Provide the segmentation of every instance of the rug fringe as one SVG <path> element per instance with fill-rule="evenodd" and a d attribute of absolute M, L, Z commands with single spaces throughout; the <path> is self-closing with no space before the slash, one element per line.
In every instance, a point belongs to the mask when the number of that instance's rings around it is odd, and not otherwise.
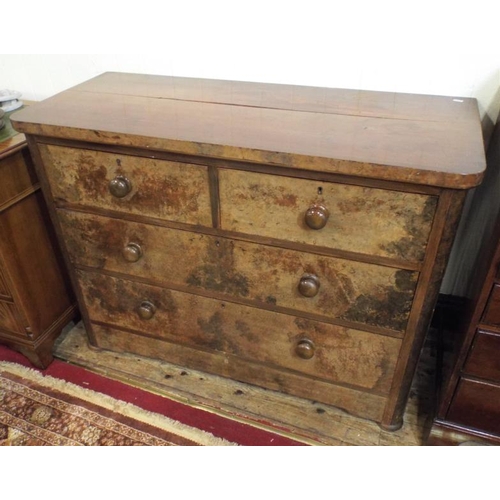
<path fill-rule="evenodd" d="M 71 382 L 45 375 L 31 368 L 10 362 L 0 361 L 0 370 L 32 380 L 53 389 L 70 392 L 75 397 L 113 411 L 121 411 L 124 415 L 161 429 L 173 432 L 185 438 L 204 446 L 238 446 L 237 444 L 215 436 L 209 432 L 186 425 L 163 415 L 151 412 L 135 405 L 92 390 L 81 387 Z"/>

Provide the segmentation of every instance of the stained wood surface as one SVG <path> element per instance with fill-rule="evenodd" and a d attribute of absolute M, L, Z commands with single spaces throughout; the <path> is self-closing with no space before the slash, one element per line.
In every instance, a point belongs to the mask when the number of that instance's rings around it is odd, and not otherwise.
<path fill-rule="evenodd" d="M 482 135 L 477 104 L 474 99 L 340 90 L 215 81 L 108 73 L 14 114 L 12 118 L 15 129 L 25 133 L 101 143 L 135 146 L 192 154 L 265 163 L 304 169 L 457 188 L 470 188 L 480 182 L 485 166 Z"/>
<path fill-rule="evenodd" d="M 265 374 L 267 367 L 282 368 L 315 378 L 371 390 L 379 394 L 388 393 L 401 342 L 397 339 L 244 306 L 134 282 L 105 276 L 97 273 L 77 271 L 86 304 L 93 322 L 100 322 L 138 332 L 145 336 L 141 341 L 146 347 L 150 345 L 149 353 L 168 361 L 168 348 L 152 340 L 157 339 L 228 356 L 224 363 L 237 365 L 237 358 L 260 364 L 254 369 L 255 383 L 261 381 L 266 385 Z M 311 360 L 301 359 L 295 352 L 296 345 L 303 339 L 308 339 L 315 344 L 315 354 Z M 148 301 L 156 307 L 155 315 L 149 320 L 141 319 L 136 312 L 142 301 Z M 139 340 L 124 344 L 117 340 L 115 344 L 111 341 L 106 345 L 116 351 L 137 352 Z M 222 366 L 214 356 L 213 364 L 206 367 L 210 371 L 221 374 L 226 372 L 231 366 Z M 197 366 L 196 352 L 189 359 L 186 355 L 185 366 Z M 245 377 L 244 370 L 233 372 L 238 378 Z M 296 387 L 285 387 L 284 391 L 297 391 Z M 326 394 L 318 394 L 315 399 L 326 398 Z"/>
<path fill-rule="evenodd" d="M 5 279 L 2 275 L 2 271 L 0 267 L 0 296 L 3 298 L 11 299 L 10 294 L 9 288 L 6 283 Z"/>
<path fill-rule="evenodd" d="M 421 261 L 424 255 L 437 203 L 437 197 L 379 189 L 324 182 L 233 170 L 222 169 L 219 173 L 222 229 L 298 242 L 379 256 L 415 261 Z M 306 210 L 315 205 L 321 205 L 329 211 L 329 219 L 324 228 L 317 230 L 309 228 L 305 220 Z"/>
<path fill-rule="evenodd" d="M 212 225 L 212 221 L 207 167 L 122 155 L 114 155 L 109 153 L 41 144 L 40 151 L 51 187 L 52 194 L 56 202 L 68 202 L 85 206 L 98 207 L 117 211 L 167 219 L 193 224 Z M 130 181 L 132 189 L 129 194 L 122 198 L 116 198 L 109 191 L 108 183 L 117 176 L 124 176 Z"/>
<path fill-rule="evenodd" d="M 353 261 L 317 255 L 214 236 L 63 210 L 58 212 L 68 251 L 74 264 L 144 278 L 155 284 L 213 294 L 232 301 L 246 299 L 268 307 L 283 307 L 314 314 L 400 331 L 404 330 L 411 306 L 418 273 Z M 302 277 L 308 274 L 316 275 L 320 284 L 316 297 L 304 297 L 299 292 L 298 286 Z M 130 242 L 139 245 L 143 254 L 137 262 L 127 262 L 121 253 Z"/>
<path fill-rule="evenodd" d="M 313 445 L 348 446 L 418 446 L 423 445 L 432 414 L 434 349 L 428 346 L 424 351 L 421 364 L 417 372 L 408 404 L 403 428 L 395 432 L 384 432 L 375 422 L 352 415 L 333 406 L 264 389 L 248 384 L 146 357 L 89 348 L 85 329 L 81 323 L 61 336 L 54 350 L 55 356 L 65 361 L 82 366 L 95 372 L 185 403 L 241 421 L 254 426 L 266 428 Z M 364 394 L 364 400 L 371 395 Z"/>

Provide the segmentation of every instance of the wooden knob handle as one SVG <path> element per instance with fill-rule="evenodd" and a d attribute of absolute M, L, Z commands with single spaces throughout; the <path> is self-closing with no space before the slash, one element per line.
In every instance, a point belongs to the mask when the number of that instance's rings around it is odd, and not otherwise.
<path fill-rule="evenodd" d="M 329 212 L 327 208 L 321 205 L 314 205 L 308 209 L 305 215 L 305 221 L 308 227 L 312 229 L 318 230 L 324 228 L 328 220 L 329 216 Z"/>
<path fill-rule="evenodd" d="M 123 256 L 126 261 L 131 262 L 136 262 L 141 258 L 143 254 L 142 249 L 140 245 L 136 243 L 129 243 L 123 248 L 122 253 Z"/>
<path fill-rule="evenodd" d="M 317 295 L 320 287 L 320 282 L 318 277 L 314 275 L 310 274 L 304 274 L 301 278 L 298 287 L 299 293 L 305 297 L 313 297 Z"/>
<path fill-rule="evenodd" d="M 123 176 L 117 176 L 110 181 L 108 186 L 110 192 L 113 196 L 118 198 L 122 198 L 129 194 L 132 188 L 131 182 L 127 178 Z"/>
<path fill-rule="evenodd" d="M 137 312 L 138 312 L 139 317 L 144 320 L 149 320 L 154 316 L 156 311 L 156 307 L 151 302 L 147 301 L 143 301 L 140 305 Z"/>
<path fill-rule="evenodd" d="M 308 339 L 301 339 L 297 344 L 295 350 L 297 356 L 303 359 L 311 359 L 314 355 L 315 351 L 315 347 L 312 341 Z"/>

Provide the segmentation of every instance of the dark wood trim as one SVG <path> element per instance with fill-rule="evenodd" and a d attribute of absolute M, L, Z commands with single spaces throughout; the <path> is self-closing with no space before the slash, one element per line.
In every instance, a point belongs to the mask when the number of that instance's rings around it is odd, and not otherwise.
<path fill-rule="evenodd" d="M 214 228 L 220 228 L 220 209 L 219 186 L 218 169 L 213 166 L 208 166 L 209 186 L 210 195 L 210 199 L 212 214 L 212 223 Z"/>
<path fill-rule="evenodd" d="M 396 368 L 391 391 L 381 426 L 390 430 L 394 430 L 402 425 L 404 412 L 413 377 L 423 344 L 431 322 L 434 309 L 439 295 L 440 285 L 447 263 L 466 196 L 466 192 L 450 190 L 443 192 L 440 198 L 424 261 L 424 267 L 421 273 L 415 294 L 413 306 L 408 323 L 407 329 Z"/>
<path fill-rule="evenodd" d="M 435 419 L 431 427 L 430 431 L 425 441 L 425 446 L 448 446 L 469 444 L 480 445 L 500 445 L 500 436 L 469 428 L 451 422 Z"/>
<path fill-rule="evenodd" d="M 78 303 L 81 316 L 88 332 L 90 343 L 94 339 L 91 327 L 90 319 L 84 303 L 82 294 L 77 280 L 75 276 L 73 267 L 63 236 L 61 227 L 57 215 L 51 190 L 49 181 L 46 177 L 42 159 L 35 139 L 27 135 L 27 141 L 41 188 L 44 197 L 47 202 L 47 209 L 58 241 L 60 245 L 62 256 L 68 272 L 72 287 L 77 298 Z"/>
<path fill-rule="evenodd" d="M 4 203 L 0 207 L 0 214 L 24 199 L 40 190 L 40 184 L 36 184 L 26 189 L 14 197 Z"/>

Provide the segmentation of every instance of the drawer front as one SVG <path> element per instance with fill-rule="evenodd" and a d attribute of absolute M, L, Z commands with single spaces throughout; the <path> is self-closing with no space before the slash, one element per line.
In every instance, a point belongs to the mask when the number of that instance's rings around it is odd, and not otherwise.
<path fill-rule="evenodd" d="M 448 413 L 447 419 L 451 421 L 484 431 L 500 434 L 500 386 L 468 379 L 462 377 L 457 392 L 453 400 Z"/>
<path fill-rule="evenodd" d="M 386 394 L 389 390 L 401 343 L 400 339 L 363 332 L 259 309 L 110 277 L 94 273 L 77 271 L 91 320 L 137 331 L 155 338 L 205 350 L 221 352 L 262 364 L 291 370 L 332 382 L 346 383 Z M 309 360 L 299 357 L 313 354 Z M 145 307 L 148 301 L 153 307 Z"/>
<path fill-rule="evenodd" d="M 315 181 L 233 170 L 221 170 L 219 174 L 220 181 L 221 223 L 223 229 L 359 253 L 421 262 L 424 255 L 436 207 L 437 197 L 325 182 Z M 312 229 L 308 223 L 319 227 L 326 219 L 326 225 L 320 229 Z M 328 211 L 328 218 L 325 212 L 321 207 Z"/>
<path fill-rule="evenodd" d="M 14 304 L 8 302 L 0 301 L 0 330 L 3 329 L 8 331 L 8 332 L 25 335 L 25 333 L 21 327 L 17 310 Z"/>
<path fill-rule="evenodd" d="M 207 167 L 168 161 L 79 149 L 40 144 L 40 150 L 56 204 L 62 202 L 141 215 L 190 224 L 212 226 L 212 220 Z M 114 181 L 115 196 L 110 191 L 110 184 Z M 130 192 L 125 194 L 130 187 Z"/>
<path fill-rule="evenodd" d="M 482 323 L 491 325 L 500 326 L 500 285 L 494 285 L 491 293 L 482 319 Z"/>
<path fill-rule="evenodd" d="M 381 266 L 340 259 L 184 231 L 112 219 L 88 214 L 58 210 L 67 246 L 73 261 L 77 264 L 149 279 L 162 285 L 200 288 L 230 297 L 247 299 L 270 305 L 401 331 L 405 329 L 412 303 L 418 273 Z M 126 258 L 139 259 L 130 263 Z"/>
<path fill-rule="evenodd" d="M 464 368 L 465 373 L 469 375 L 490 380 L 500 383 L 500 335 L 491 332 L 483 331 L 478 331 Z"/>

